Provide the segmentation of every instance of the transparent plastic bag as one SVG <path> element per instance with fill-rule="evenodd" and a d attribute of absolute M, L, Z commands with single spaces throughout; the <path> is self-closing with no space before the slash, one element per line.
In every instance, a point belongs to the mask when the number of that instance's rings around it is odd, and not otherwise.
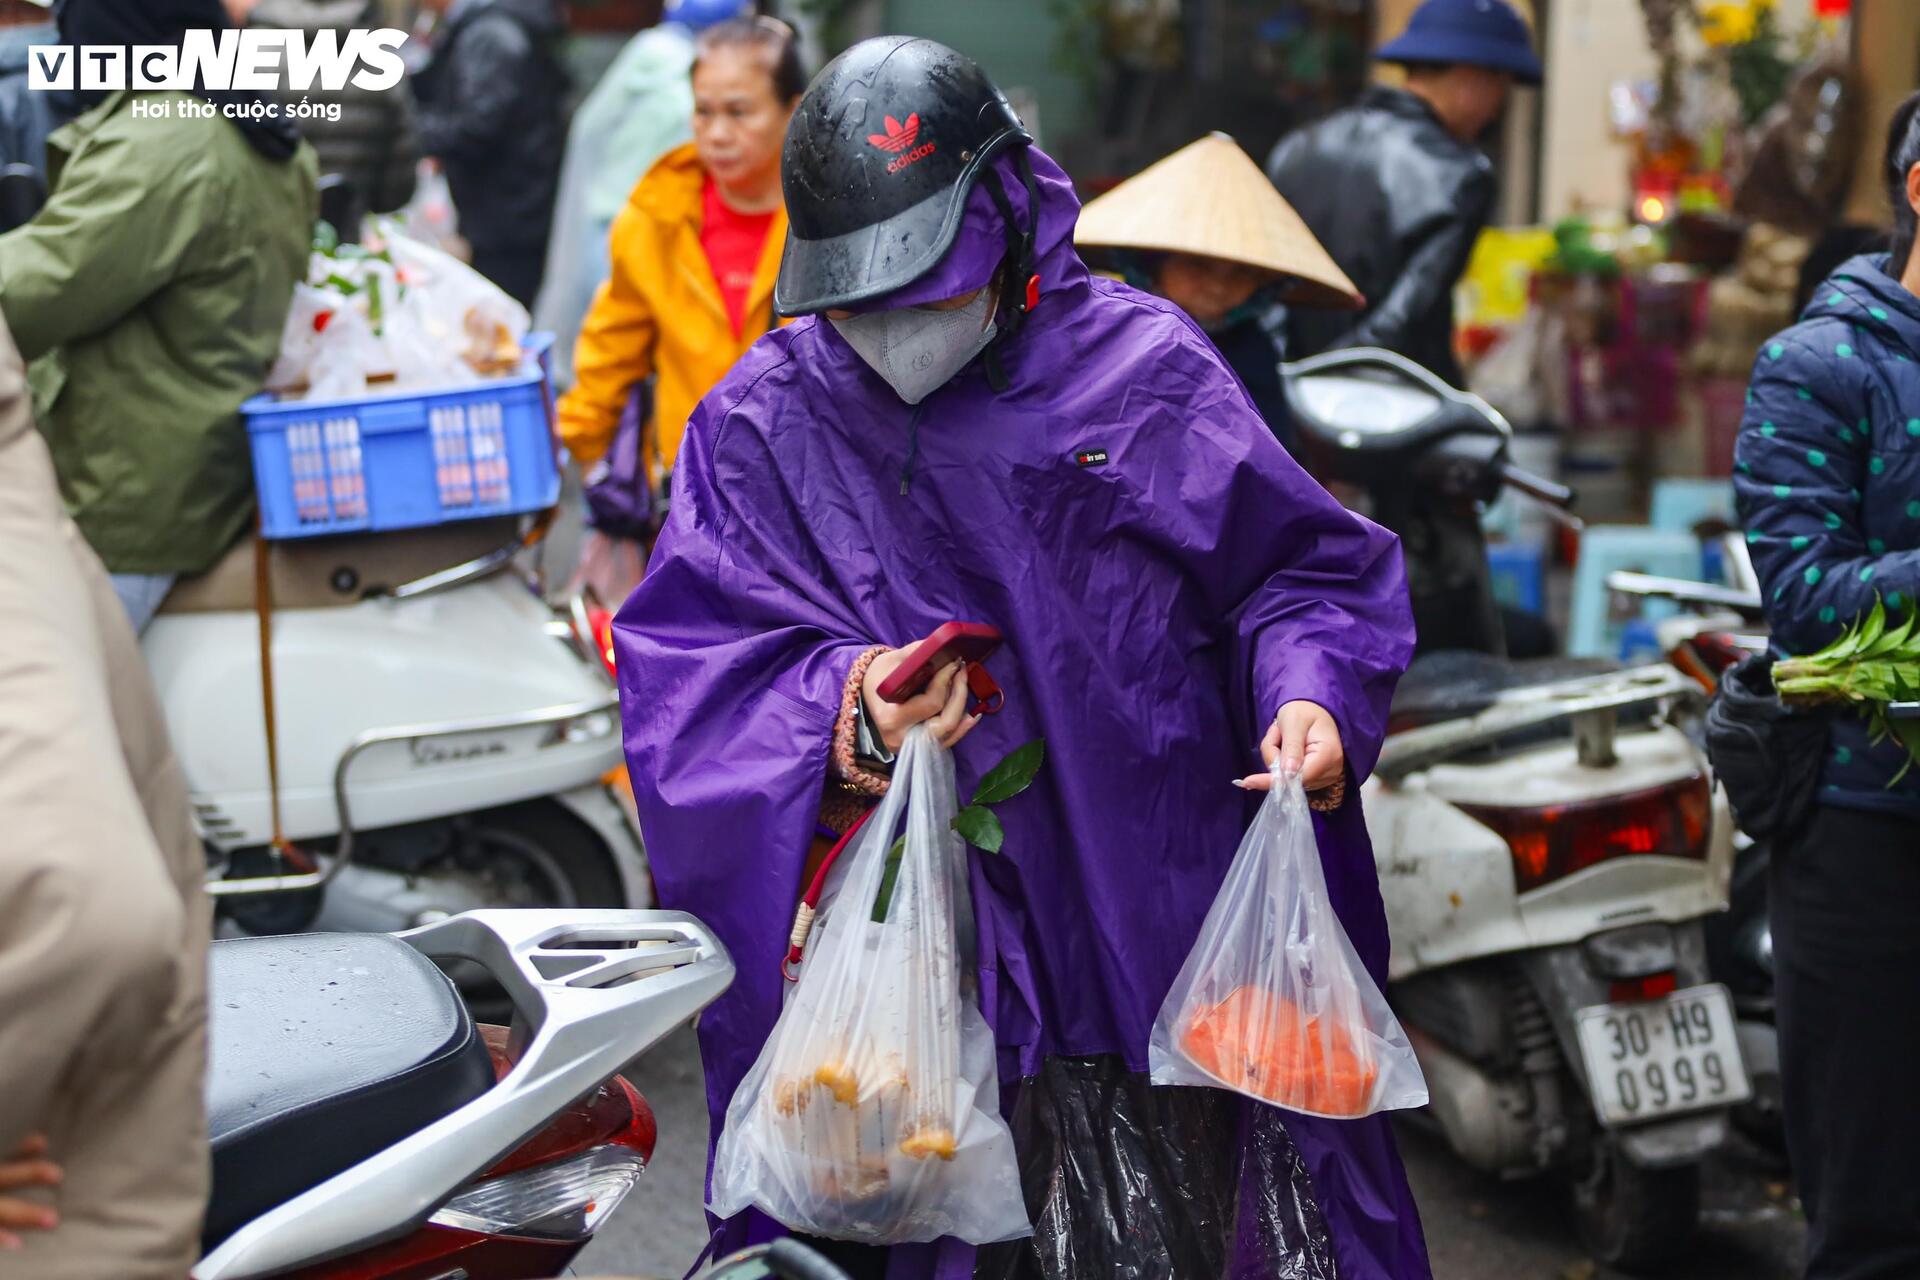
<path fill-rule="evenodd" d="M 1243 841 L 1190 954 L 1162 1006 L 1150 1040 L 1149 1066 L 1153 1083 L 1223 1087 L 1293 1111 L 1334 1118 L 1352 1118 L 1426 1104 L 1427 1089 L 1412 1047 L 1332 910 L 1304 789 L 1298 777 L 1275 770 L 1274 785 Z"/>
<path fill-rule="evenodd" d="M 433 246 L 399 233 L 391 221 L 376 220 L 377 229 L 406 292 L 388 313 L 385 329 L 399 387 L 404 389 L 454 387 L 516 372 L 521 368 L 523 344 L 532 324 L 526 309 L 478 271 Z"/>
<path fill-rule="evenodd" d="M 423 159 L 417 166 L 414 194 L 406 206 L 394 216 L 412 239 L 457 256 L 465 254 L 465 244 L 459 232 L 458 216 L 449 184 L 437 161 Z"/>
<path fill-rule="evenodd" d="M 1010 1130 L 998 1111 L 999 1092 L 992 1036 L 972 1001 L 962 995 L 957 936 L 965 878 L 964 846 L 950 826 L 957 809 L 952 759 L 923 726 L 909 731 L 882 806 L 849 846 L 838 891 L 824 904 L 797 981 L 766 1045 L 732 1099 L 716 1151 L 710 1208 L 723 1218 L 755 1206 L 792 1230 L 875 1245 L 927 1241 L 948 1235 L 979 1244 L 1030 1235 Z M 885 922 L 872 920 L 903 818 L 905 829 Z"/>

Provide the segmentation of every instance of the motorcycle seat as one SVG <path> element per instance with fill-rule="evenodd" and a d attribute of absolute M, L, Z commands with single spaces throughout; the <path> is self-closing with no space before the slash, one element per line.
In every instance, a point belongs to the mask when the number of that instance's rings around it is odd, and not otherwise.
<path fill-rule="evenodd" d="M 519 540 L 517 516 L 457 522 L 426 528 L 375 534 L 282 541 L 271 543 L 271 588 L 275 609 L 342 608 L 426 576 L 470 562 Z M 209 571 L 177 581 L 161 606 L 159 614 L 254 611 L 256 537 L 250 533 L 238 541 Z"/>
<path fill-rule="evenodd" d="M 1521 689 L 1619 670 L 1620 664 L 1609 659 L 1557 657 L 1517 660 L 1471 651 L 1436 651 L 1416 657 L 1397 686 L 1389 709 L 1390 734 L 1446 721 L 1466 718 L 1487 710 L 1502 694 Z"/>
<path fill-rule="evenodd" d="M 213 943 L 210 959 L 210 1065 L 206 1098 L 212 1155 L 212 1190 L 202 1242 L 209 1250 L 247 1222 L 418 1131 L 485 1093 L 497 1079 L 489 1051 L 451 981 L 430 961 L 408 945 L 384 934 L 315 934 L 233 939 Z"/>

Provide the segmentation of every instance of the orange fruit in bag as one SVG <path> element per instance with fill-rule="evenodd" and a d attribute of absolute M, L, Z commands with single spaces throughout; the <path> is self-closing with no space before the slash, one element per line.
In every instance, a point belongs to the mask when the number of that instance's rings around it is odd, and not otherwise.
<path fill-rule="evenodd" d="M 1187 1020 L 1180 1033 L 1180 1049 L 1195 1064 L 1230 1087 L 1289 1109 L 1335 1116 L 1365 1115 L 1378 1074 L 1378 1065 L 1354 1043 L 1346 1030 L 1317 1017 L 1306 1017 L 1291 1001 L 1252 986 L 1241 986 L 1216 1005 L 1199 1007 Z"/>

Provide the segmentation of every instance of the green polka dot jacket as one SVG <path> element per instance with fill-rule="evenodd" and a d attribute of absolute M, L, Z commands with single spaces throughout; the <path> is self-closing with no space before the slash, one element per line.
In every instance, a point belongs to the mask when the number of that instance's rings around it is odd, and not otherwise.
<path fill-rule="evenodd" d="M 1885 272 L 1886 255 L 1865 255 L 1844 263 L 1815 296 L 1799 322 L 1762 347 L 1756 359 L 1736 450 L 1735 483 L 1739 509 L 1765 597 L 1775 650 L 1784 655 L 1808 654 L 1826 645 L 1880 597 L 1894 610 L 1911 609 L 1920 593 L 1920 355 L 1920 299 Z M 1890 788 L 1907 756 L 1896 744 L 1872 745 L 1864 722 L 1850 717 L 1836 722 L 1822 781 L 1823 801 L 1839 806 L 1920 815 L 1920 768 Z"/>

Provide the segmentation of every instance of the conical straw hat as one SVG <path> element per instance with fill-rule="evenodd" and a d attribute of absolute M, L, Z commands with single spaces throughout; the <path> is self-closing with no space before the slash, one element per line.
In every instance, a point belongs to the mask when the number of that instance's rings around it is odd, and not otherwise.
<path fill-rule="evenodd" d="M 1364 304 L 1361 295 L 1297 214 L 1240 146 L 1227 134 L 1215 132 L 1169 155 L 1084 206 L 1074 235 L 1078 246 L 1183 253 L 1243 263 L 1282 274 L 1294 282 L 1282 292 L 1289 301 L 1318 306 L 1354 309 Z"/>

